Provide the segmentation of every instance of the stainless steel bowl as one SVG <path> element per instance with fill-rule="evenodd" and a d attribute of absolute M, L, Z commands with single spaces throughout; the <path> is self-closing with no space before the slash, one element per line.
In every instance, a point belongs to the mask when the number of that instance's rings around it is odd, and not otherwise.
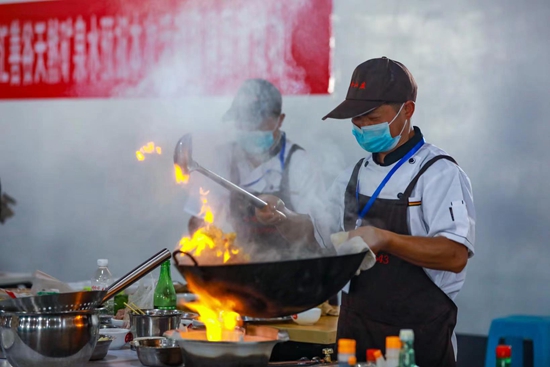
<path fill-rule="evenodd" d="M 183 364 L 183 356 L 182 351 L 175 340 L 171 340 L 163 338 L 140 338 L 142 339 L 132 341 L 131 343 L 133 347 L 137 352 L 138 357 L 141 363 L 145 366 L 151 367 L 182 366 Z"/>
<path fill-rule="evenodd" d="M 100 360 L 104 358 L 105 358 L 108 353 L 109 347 L 113 341 L 113 337 L 105 335 L 100 334 L 99 338 L 93 351 L 92 355 L 89 360 L 92 361 Z"/>
<path fill-rule="evenodd" d="M 167 331 L 179 328 L 182 318 L 189 319 L 194 319 L 198 317 L 198 314 L 186 313 L 176 310 L 160 310 L 154 309 L 152 310 L 143 310 L 146 315 L 131 313 L 130 317 L 131 321 L 131 326 L 135 331 L 135 336 L 138 337 L 161 336 Z"/>
<path fill-rule="evenodd" d="M 8 312 L 0 314 L 0 343 L 6 357 L 10 364 L 15 367 L 69 367 L 83 365 L 88 361 L 92 354 L 99 336 L 99 319 L 95 311 L 75 311 L 74 312 L 46 313 Z"/>

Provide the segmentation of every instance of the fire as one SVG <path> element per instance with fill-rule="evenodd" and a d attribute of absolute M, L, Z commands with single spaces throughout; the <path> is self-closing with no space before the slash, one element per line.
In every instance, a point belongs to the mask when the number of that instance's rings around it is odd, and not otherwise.
<path fill-rule="evenodd" d="M 201 257 L 207 261 L 212 262 L 219 262 L 218 258 L 225 264 L 233 260 L 244 262 L 249 260 L 248 255 L 242 253 L 242 250 L 234 244 L 236 237 L 236 233 L 225 233 L 220 229 L 213 225 L 214 219 L 214 215 L 207 199 L 209 191 L 204 191 L 201 187 L 200 193 L 202 204 L 201 210 L 199 215 L 204 217 L 205 226 L 199 229 L 190 237 L 186 236 L 182 237 L 179 243 L 180 249 L 183 252 L 189 253 L 195 257 Z"/>
<path fill-rule="evenodd" d="M 224 302 L 213 297 L 204 291 L 190 283 L 188 283 L 189 289 L 198 296 L 198 301 L 186 304 L 186 306 L 199 314 L 199 321 L 203 322 L 206 328 L 207 341 L 238 341 L 243 334 L 238 328 L 241 324 L 241 319 L 239 314 L 233 311 L 236 306 L 234 302 L 228 301 Z"/>
<path fill-rule="evenodd" d="M 200 193 L 202 204 L 200 215 L 204 217 L 205 226 L 200 228 L 190 237 L 183 237 L 179 243 L 181 252 L 189 253 L 194 257 L 198 258 L 200 263 L 208 262 L 216 264 L 221 262 L 225 264 L 232 262 L 244 262 L 249 260 L 249 256 L 243 253 L 242 249 L 234 245 L 236 233 L 225 233 L 214 225 L 214 215 L 207 199 L 209 192 L 201 188 Z M 198 296 L 198 301 L 188 304 L 189 308 L 195 311 L 200 315 L 199 320 L 205 324 L 208 341 L 238 341 L 244 334 L 238 330 L 240 317 L 238 313 L 234 312 L 236 305 L 234 301 L 217 299 L 211 296 L 205 291 L 189 283 L 189 289 Z"/>
<path fill-rule="evenodd" d="M 162 148 L 158 146 L 157 145 L 156 147 L 154 142 L 148 142 L 147 144 L 143 146 L 137 151 L 136 152 L 136 159 L 137 157 L 138 161 L 142 161 L 145 160 L 145 154 L 152 154 L 157 153 L 155 154 L 161 155 L 162 153 Z"/>
<path fill-rule="evenodd" d="M 175 174 L 175 178 L 177 183 L 179 184 L 181 183 L 186 184 L 189 180 L 189 175 L 184 174 L 180 166 L 179 166 L 175 164 L 174 166 Z"/>

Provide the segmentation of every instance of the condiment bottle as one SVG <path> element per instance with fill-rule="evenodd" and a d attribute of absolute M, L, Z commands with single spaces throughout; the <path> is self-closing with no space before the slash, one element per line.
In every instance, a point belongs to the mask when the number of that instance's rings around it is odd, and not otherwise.
<path fill-rule="evenodd" d="M 338 367 L 347 367 L 349 366 L 348 362 L 350 357 L 356 357 L 356 341 L 353 339 L 348 339 L 342 338 L 338 340 Z"/>
<path fill-rule="evenodd" d="M 377 349 L 376 351 L 375 349 L 374 355 L 376 362 L 376 366 L 379 367 L 384 367 L 386 366 L 384 357 L 381 351 Z"/>
<path fill-rule="evenodd" d="M 496 349 L 496 367 L 511 367 L 511 346 L 505 345 L 499 345 Z"/>
<path fill-rule="evenodd" d="M 399 336 L 387 336 L 386 339 L 386 367 L 399 367 L 399 357 L 401 346 L 401 342 Z"/>
<path fill-rule="evenodd" d="M 401 329 L 400 332 L 401 348 L 399 358 L 399 367 L 416 367 L 415 361 L 414 340 L 414 334 L 413 330 L 409 329 Z"/>

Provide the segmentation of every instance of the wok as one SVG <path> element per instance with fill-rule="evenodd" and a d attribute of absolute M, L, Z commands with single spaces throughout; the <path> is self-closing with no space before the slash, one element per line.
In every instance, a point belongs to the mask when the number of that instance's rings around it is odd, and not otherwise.
<path fill-rule="evenodd" d="M 212 296 L 226 303 L 234 302 L 234 311 L 242 315 L 260 318 L 270 318 L 281 317 L 296 314 L 317 306 L 324 302 L 341 290 L 357 271 L 365 255 L 364 251 L 354 254 L 285 261 L 220 265 L 199 265 L 192 255 L 178 250 L 173 253 L 176 268 L 188 283 L 207 292 Z M 179 265 L 178 258 L 189 256 L 195 265 Z"/>

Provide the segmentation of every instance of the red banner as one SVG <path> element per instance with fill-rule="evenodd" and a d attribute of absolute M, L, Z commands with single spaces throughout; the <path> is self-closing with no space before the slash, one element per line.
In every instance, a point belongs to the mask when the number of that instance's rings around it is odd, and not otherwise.
<path fill-rule="evenodd" d="M 233 94 L 244 79 L 258 77 L 270 80 L 285 94 L 328 94 L 330 73 L 330 49 L 332 0 L 126 0 L 60 0 L 56 1 L 30 2 L 0 5 L 0 98 L 113 97 L 211 95 Z"/>

